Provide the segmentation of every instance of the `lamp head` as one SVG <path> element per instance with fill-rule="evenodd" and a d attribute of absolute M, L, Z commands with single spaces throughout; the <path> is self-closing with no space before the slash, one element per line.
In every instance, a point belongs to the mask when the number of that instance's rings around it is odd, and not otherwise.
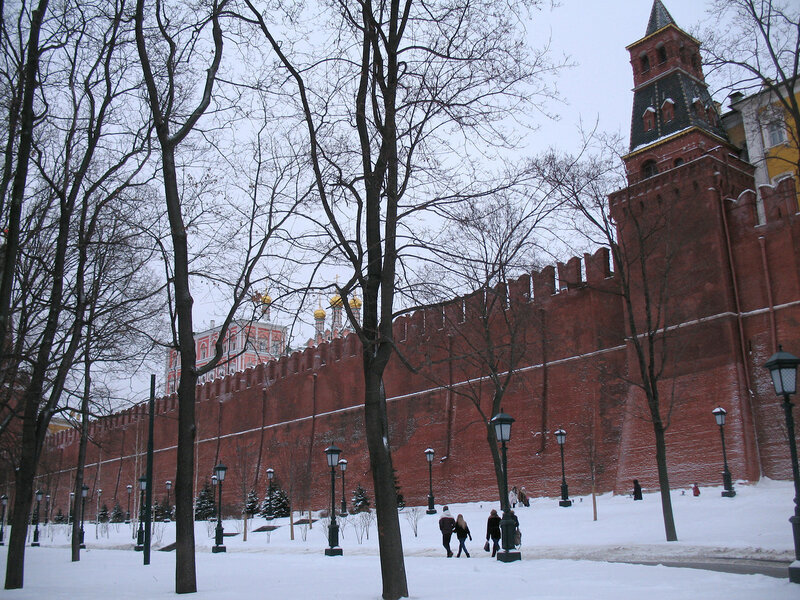
<path fill-rule="evenodd" d="M 427 462 L 432 463 L 434 459 L 435 452 L 434 449 L 429 447 L 424 452 Z"/>
<path fill-rule="evenodd" d="M 511 425 L 515 422 L 514 418 L 507 414 L 503 413 L 501 408 L 501 412 L 495 415 L 490 421 L 493 424 L 497 440 L 503 442 L 508 442 L 510 439 L 511 429 Z"/>
<path fill-rule="evenodd" d="M 565 443 L 566 438 L 567 434 L 566 431 L 561 428 L 559 428 L 554 432 L 557 442 L 559 446 L 563 446 Z"/>
<path fill-rule="evenodd" d="M 336 467 L 338 463 L 340 457 L 341 451 L 338 447 L 332 444 L 332 445 L 325 449 L 325 452 L 327 459 L 328 466 L 332 468 Z"/>
<path fill-rule="evenodd" d="M 717 425 L 722 426 L 726 423 L 725 422 L 727 411 L 721 407 L 716 407 L 712 412 L 715 418 Z"/>
<path fill-rule="evenodd" d="M 797 373 L 797 367 L 800 361 L 797 357 L 787 352 L 783 351 L 781 346 L 779 346 L 779 351 L 772 356 L 764 365 L 770 372 L 772 377 L 774 387 L 777 395 L 792 395 L 796 393 Z"/>

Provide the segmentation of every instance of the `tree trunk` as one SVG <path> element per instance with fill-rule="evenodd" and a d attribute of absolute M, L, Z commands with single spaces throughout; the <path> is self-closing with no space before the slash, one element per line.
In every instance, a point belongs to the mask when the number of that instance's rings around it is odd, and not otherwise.
<path fill-rule="evenodd" d="M 33 477 L 36 468 L 35 429 L 35 414 L 29 417 L 31 401 L 26 401 L 26 413 L 22 426 L 23 432 L 20 464 L 15 477 L 15 496 L 10 523 L 11 529 L 8 546 L 6 577 L 5 582 L 5 589 L 18 589 L 23 587 L 24 577 L 24 565 L 25 545 L 33 492 Z"/>
<path fill-rule="evenodd" d="M 87 379 L 84 383 L 84 393 L 81 402 L 81 421 L 79 447 L 74 489 L 73 516 L 71 543 L 71 558 L 74 563 L 80 560 L 80 524 L 77 511 L 78 504 L 81 500 L 82 488 L 84 481 L 84 469 L 86 458 L 86 452 L 88 440 L 88 415 L 89 387 L 90 383 L 88 380 L 89 370 L 87 365 L 86 371 Z"/>
<path fill-rule="evenodd" d="M 176 593 L 193 593 L 197 591 L 196 578 L 193 496 L 195 421 L 195 398 L 197 381 L 196 366 L 196 354 L 193 330 L 193 299 L 190 292 L 189 281 L 187 236 L 182 218 L 174 158 L 174 148 L 168 144 L 162 144 L 162 170 L 164 179 L 165 197 L 170 225 L 174 256 L 174 273 L 175 305 L 178 327 L 179 352 L 181 364 L 181 373 L 178 390 L 178 441 L 176 455 L 177 464 L 175 489 L 176 497 L 176 570 L 175 575 Z"/>
<path fill-rule="evenodd" d="M 672 508 L 669 482 L 667 466 L 665 432 L 664 428 L 657 423 L 654 423 L 654 430 L 656 441 L 656 457 L 660 490 L 662 508 L 666 537 L 666 541 L 677 541 L 677 536 Z"/>
<path fill-rule="evenodd" d="M 383 587 L 382 599 L 387 600 L 395 600 L 408 596 L 408 593 L 397 504 L 397 493 L 394 483 L 394 473 L 389 443 L 389 435 L 386 409 L 381 376 L 383 370 L 373 359 L 368 350 L 364 350 L 365 394 L 365 424 L 375 495 L 379 549 Z"/>

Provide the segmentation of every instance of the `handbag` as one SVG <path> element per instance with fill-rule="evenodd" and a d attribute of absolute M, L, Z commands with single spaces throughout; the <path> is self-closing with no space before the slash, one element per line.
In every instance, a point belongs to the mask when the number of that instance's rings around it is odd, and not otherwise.
<path fill-rule="evenodd" d="M 522 540 L 521 532 L 518 528 L 515 532 L 514 543 L 515 546 L 520 546 L 521 544 L 521 538 Z"/>
<path fill-rule="evenodd" d="M 488 540 L 487 539 L 484 545 L 484 550 L 488 552 L 490 549 L 490 544 Z"/>

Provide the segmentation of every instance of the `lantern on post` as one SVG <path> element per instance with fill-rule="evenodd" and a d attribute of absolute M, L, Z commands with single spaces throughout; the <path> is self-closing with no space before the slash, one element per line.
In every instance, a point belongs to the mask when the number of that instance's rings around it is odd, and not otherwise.
<path fill-rule="evenodd" d="M 794 514 L 790 519 L 792 525 L 795 560 L 789 567 L 789 578 L 791 582 L 800 583 L 800 470 L 798 466 L 798 459 L 795 435 L 794 420 L 792 412 L 793 405 L 790 400 L 790 396 L 796 394 L 797 374 L 797 368 L 800 361 L 797 357 L 785 351 L 779 345 L 779 351 L 770 358 L 764 366 L 770 371 L 776 394 L 784 399 L 783 405 L 789 445 L 795 492 L 794 505 L 795 503 Z"/>
<path fill-rule="evenodd" d="M 339 545 L 338 532 L 339 528 L 336 519 L 335 496 L 335 471 L 339 461 L 341 450 L 333 444 L 324 450 L 325 452 L 328 466 L 330 467 L 331 477 L 331 508 L 328 540 L 329 542 L 329 547 L 325 549 L 325 556 L 341 556 L 343 552 Z"/>
<path fill-rule="evenodd" d="M 734 497 L 736 493 L 733 488 L 731 474 L 729 470 L 726 455 L 726 449 L 724 431 L 727 411 L 720 406 L 714 409 L 712 412 L 719 427 L 722 445 L 723 461 L 723 491 L 721 492 L 721 496 L 726 497 Z"/>
<path fill-rule="evenodd" d="M 503 413 L 501 408 L 501 412 L 493 416 L 490 422 L 493 426 L 496 439 L 501 442 L 502 464 L 502 486 L 501 505 L 503 514 L 500 525 L 501 531 L 501 544 L 503 552 L 497 552 L 497 559 L 503 562 L 512 562 L 521 559 L 521 552 L 511 550 L 515 548 L 514 539 L 517 526 L 511 512 L 508 497 L 507 456 L 506 443 L 510 441 L 511 427 L 515 420 L 510 415 Z"/>
<path fill-rule="evenodd" d="M 226 552 L 226 548 L 223 543 L 224 533 L 221 520 L 222 500 L 222 490 L 227 468 L 224 464 L 220 463 L 214 467 L 218 490 L 217 523 L 215 534 L 215 544 L 212 548 L 212 553 L 217 553 Z"/>

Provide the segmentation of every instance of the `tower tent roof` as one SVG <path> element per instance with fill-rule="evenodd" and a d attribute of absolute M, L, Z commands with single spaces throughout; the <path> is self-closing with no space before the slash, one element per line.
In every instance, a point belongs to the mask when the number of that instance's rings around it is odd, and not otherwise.
<path fill-rule="evenodd" d="M 663 4 L 660 0 L 654 0 L 645 36 L 648 36 L 662 28 L 670 24 L 678 26 L 677 25 Z"/>

